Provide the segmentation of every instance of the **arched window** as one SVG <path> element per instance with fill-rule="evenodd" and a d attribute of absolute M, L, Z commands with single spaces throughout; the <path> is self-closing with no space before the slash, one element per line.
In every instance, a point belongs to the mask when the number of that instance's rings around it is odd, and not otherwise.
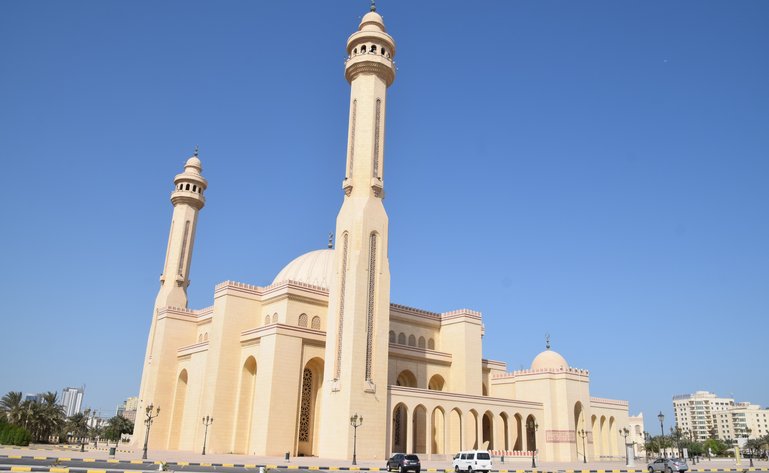
<path fill-rule="evenodd" d="M 414 335 L 413 334 L 409 336 L 408 341 L 408 345 L 413 347 L 416 346 L 416 339 Z"/>
<path fill-rule="evenodd" d="M 394 331 L 389 331 L 389 342 L 391 343 L 395 343 L 396 341 L 396 335 Z"/>
<path fill-rule="evenodd" d="M 427 344 L 427 348 L 431 350 L 434 350 L 435 348 L 435 342 L 433 338 L 429 338 Z"/>
<path fill-rule="evenodd" d="M 362 45 L 361 48 L 361 53 L 365 53 L 366 51 L 366 45 Z"/>
<path fill-rule="evenodd" d="M 194 185 L 192 187 L 193 192 L 197 192 L 197 187 L 198 186 Z"/>
<path fill-rule="evenodd" d="M 371 48 L 371 53 L 376 53 L 377 48 L 376 45 L 372 45 Z"/>
<path fill-rule="evenodd" d="M 270 316 L 269 314 L 265 316 L 264 320 L 264 324 L 265 326 L 270 324 Z"/>
<path fill-rule="evenodd" d="M 318 330 L 321 328 L 321 324 L 320 317 L 316 316 L 314 316 L 311 321 L 311 328 L 314 329 Z"/>
<path fill-rule="evenodd" d="M 387 49 L 383 48 L 381 50 L 382 55 L 387 56 L 386 50 Z"/>
<path fill-rule="evenodd" d="M 398 344 L 405 345 L 406 343 L 406 338 L 405 334 L 401 332 L 398 336 Z"/>
<path fill-rule="evenodd" d="M 198 341 L 199 343 L 203 341 L 203 336 L 201 333 L 198 338 Z"/>
<path fill-rule="evenodd" d="M 273 324 L 278 323 L 278 314 L 276 313 L 274 313 L 272 317 L 272 322 Z"/>
<path fill-rule="evenodd" d="M 308 318 L 307 314 L 303 313 L 299 315 L 298 321 L 298 325 L 301 327 L 307 327 L 308 325 Z"/>
<path fill-rule="evenodd" d="M 355 55 L 357 55 L 358 51 L 357 48 L 354 48 L 353 53 Z"/>
<path fill-rule="evenodd" d="M 421 348 L 425 348 L 426 343 L 425 342 L 425 338 L 422 336 L 420 336 L 418 340 L 418 347 Z"/>
<path fill-rule="evenodd" d="M 204 341 L 208 341 L 209 337 L 208 332 L 205 332 L 203 339 Z"/>
<path fill-rule="evenodd" d="M 190 184 L 186 184 L 185 189 L 186 190 L 190 190 Z"/>

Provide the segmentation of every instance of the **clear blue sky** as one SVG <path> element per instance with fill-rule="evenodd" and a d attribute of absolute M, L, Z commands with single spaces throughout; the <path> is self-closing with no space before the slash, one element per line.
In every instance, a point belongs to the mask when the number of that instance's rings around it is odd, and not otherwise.
<path fill-rule="evenodd" d="M 766 375 L 769 293 L 769 4 L 764 1 L 719 2 L 379 1 L 379 9 L 398 46 L 398 77 L 389 92 L 385 160 L 393 302 L 439 312 L 466 307 L 484 312 L 484 354 L 515 369 L 528 366 L 550 332 L 554 346 L 573 366 L 591 370 L 592 395 L 630 400 L 631 412 L 672 414 L 671 395 L 704 389 L 769 406 L 769 381 Z M 342 199 L 349 89 L 343 75 L 344 45 L 368 7 L 368 1 L 0 2 L 0 154 L 2 158 L 0 272 L 3 361 L 0 365 L 0 390 L 42 391 L 86 384 L 85 405 L 107 411 L 139 390 L 140 372 L 170 224 L 172 179 L 198 144 L 210 187 L 200 220 L 192 268 L 191 308 L 211 306 L 215 283 L 228 279 L 264 286 L 297 254 L 324 247 Z"/>

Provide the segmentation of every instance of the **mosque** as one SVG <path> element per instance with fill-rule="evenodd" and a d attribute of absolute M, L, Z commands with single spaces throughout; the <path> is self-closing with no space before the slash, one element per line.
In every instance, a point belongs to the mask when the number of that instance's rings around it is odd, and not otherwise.
<path fill-rule="evenodd" d="M 628 401 L 591 397 L 589 371 L 575 368 L 549 347 L 533 359 L 530 369 L 508 371 L 505 362 L 486 359 L 482 355 L 483 320 L 480 312 L 464 309 L 441 313 L 391 303 L 388 255 L 388 217 L 383 205 L 385 124 L 387 88 L 394 82 L 396 46 L 374 6 L 347 41 L 345 75 L 351 89 L 343 198 L 336 222 L 336 248 L 314 250 L 289 262 L 265 288 L 229 280 L 215 286 L 211 308 L 188 309 L 187 289 L 199 211 L 204 207 L 207 185 L 197 151 L 174 180 L 173 213 L 164 266 L 150 329 L 140 389 L 139 413 L 133 438 L 138 447 L 145 440 L 146 426 L 141 420 L 147 405 L 162 407 L 150 430 L 149 449 L 198 451 L 206 434 L 202 418 L 210 416 L 216 420 L 206 429 L 209 453 L 309 456 L 350 460 L 355 445 L 359 459 L 384 459 L 394 452 L 418 453 L 425 459 L 442 459 L 464 449 L 487 448 L 509 456 L 531 457 L 533 451 L 543 461 L 574 461 L 625 458 L 621 429 L 629 425 Z M 354 432 L 353 415 L 364 423 Z"/>

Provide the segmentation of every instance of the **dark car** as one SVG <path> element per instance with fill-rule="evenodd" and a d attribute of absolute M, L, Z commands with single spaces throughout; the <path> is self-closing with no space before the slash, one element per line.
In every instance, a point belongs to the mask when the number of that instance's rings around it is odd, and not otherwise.
<path fill-rule="evenodd" d="M 407 471 L 412 471 L 416 473 L 420 473 L 421 466 L 420 461 L 417 455 L 411 454 L 395 453 L 387 461 L 386 467 L 387 471 L 397 470 L 403 473 Z"/>
<path fill-rule="evenodd" d="M 676 458 L 660 458 L 648 464 L 648 473 L 654 473 L 658 472 L 667 473 L 684 472 L 688 470 L 688 465 L 684 459 Z"/>

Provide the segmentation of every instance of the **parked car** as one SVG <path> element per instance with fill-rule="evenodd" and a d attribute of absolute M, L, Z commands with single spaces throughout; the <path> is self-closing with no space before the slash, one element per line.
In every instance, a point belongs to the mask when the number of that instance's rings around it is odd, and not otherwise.
<path fill-rule="evenodd" d="M 488 473 L 492 466 L 491 456 L 489 452 L 484 450 L 480 451 L 473 450 L 460 452 L 454 456 L 453 463 L 454 472 L 466 471 L 467 473 L 478 472 Z"/>
<path fill-rule="evenodd" d="M 648 464 L 648 472 L 653 473 L 658 472 L 667 473 L 684 472 L 688 470 L 688 465 L 684 459 L 676 458 L 659 458 Z"/>
<path fill-rule="evenodd" d="M 397 470 L 401 473 L 404 473 L 408 471 L 412 471 L 416 473 L 420 473 L 421 465 L 420 461 L 417 455 L 411 454 L 395 453 L 387 461 L 386 467 L 387 471 Z"/>

